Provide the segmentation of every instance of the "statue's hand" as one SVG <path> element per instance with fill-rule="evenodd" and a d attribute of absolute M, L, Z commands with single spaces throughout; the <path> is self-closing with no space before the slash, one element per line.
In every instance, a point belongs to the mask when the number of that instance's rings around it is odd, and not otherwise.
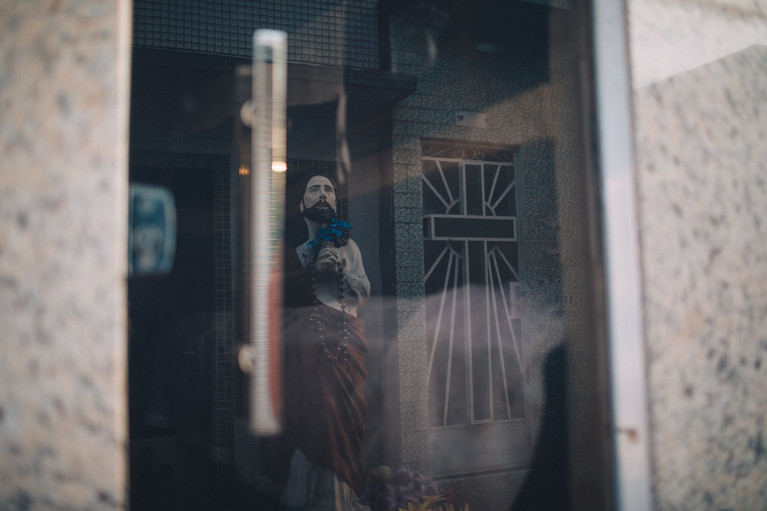
<path fill-rule="evenodd" d="M 343 265 L 343 260 L 338 249 L 331 247 L 321 248 L 318 254 L 315 264 L 315 268 L 318 272 L 337 271 L 339 262 Z"/>

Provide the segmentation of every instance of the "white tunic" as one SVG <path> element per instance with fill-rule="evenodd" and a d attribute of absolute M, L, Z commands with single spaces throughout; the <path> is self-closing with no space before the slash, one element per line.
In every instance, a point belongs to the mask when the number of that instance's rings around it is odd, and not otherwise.
<path fill-rule="evenodd" d="M 319 301 L 338 310 L 344 310 L 349 314 L 356 317 L 358 307 L 367 301 L 370 295 L 370 285 L 363 266 L 360 250 L 353 240 L 349 240 L 347 245 L 337 248 L 323 248 L 320 252 L 320 257 L 324 251 L 330 251 L 336 260 L 342 261 L 342 293 L 339 293 L 339 284 L 337 276 L 337 268 L 318 269 L 316 276 L 316 296 Z M 308 241 L 295 248 L 302 265 L 306 268 L 311 262 L 315 249 Z M 339 294 L 343 294 L 343 306 L 339 298 Z"/>

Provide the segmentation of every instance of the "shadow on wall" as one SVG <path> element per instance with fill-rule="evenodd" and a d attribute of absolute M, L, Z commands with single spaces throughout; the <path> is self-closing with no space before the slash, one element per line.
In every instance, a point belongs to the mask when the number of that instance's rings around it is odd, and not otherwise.
<path fill-rule="evenodd" d="M 547 510 L 566 511 L 571 508 L 570 501 L 568 445 L 568 413 L 566 395 L 568 364 L 568 354 L 564 342 L 550 351 L 546 357 L 543 368 L 544 378 L 545 406 L 536 447 L 533 453 L 529 473 L 509 511 L 536 511 Z"/>

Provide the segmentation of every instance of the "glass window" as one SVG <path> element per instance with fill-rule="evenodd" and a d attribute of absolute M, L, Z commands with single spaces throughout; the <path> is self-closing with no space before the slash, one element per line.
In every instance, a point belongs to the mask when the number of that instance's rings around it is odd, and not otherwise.
<path fill-rule="evenodd" d="M 576 1 L 314 0 L 235 1 L 135 0 L 134 5 L 130 180 L 166 188 L 175 198 L 178 219 L 176 255 L 169 274 L 130 277 L 130 461 L 132 510 L 407 509 L 407 502 L 474 510 L 603 508 L 609 494 L 610 453 L 605 440 L 604 334 L 598 307 L 601 298 L 591 161 L 589 4 Z M 253 32 L 270 28 L 287 33 L 284 192 L 280 191 L 279 284 L 268 288 L 282 343 L 274 359 L 242 350 L 263 320 L 250 314 L 255 298 L 250 284 L 265 256 L 254 246 L 255 210 L 277 208 L 257 180 L 262 169 L 253 157 L 253 130 L 266 117 L 251 117 L 252 81 Z M 280 429 L 270 434 L 255 434 L 251 427 L 253 360 L 268 362 Z M 280 59 L 266 56 L 269 74 Z"/>

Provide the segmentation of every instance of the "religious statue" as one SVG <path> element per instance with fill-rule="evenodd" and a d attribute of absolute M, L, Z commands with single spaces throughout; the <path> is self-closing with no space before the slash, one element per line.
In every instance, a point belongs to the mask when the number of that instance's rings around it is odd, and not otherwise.
<path fill-rule="evenodd" d="M 291 446 L 292 456 L 281 504 L 286 510 L 363 510 L 368 508 L 358 503 L 357 493 L 363 490 L 363 448 L 367 408 L 363 386 L 368 375 L 363 362 L 369 346 L 363 331 L 364 322 L 357 317 L 357 310 L 370 296 L 370 288 L 358 246 L 349 236 L 350 225 L 337 217 L 337 188 L 329 178 L 316 174 L 308 179 L 299 200 L 299 208 L 305 230 L 299 237 L 290 236 L 285 250 L 285 299 L 283 337 L 285 356 L 285 418 L 287 438 Z"/>

